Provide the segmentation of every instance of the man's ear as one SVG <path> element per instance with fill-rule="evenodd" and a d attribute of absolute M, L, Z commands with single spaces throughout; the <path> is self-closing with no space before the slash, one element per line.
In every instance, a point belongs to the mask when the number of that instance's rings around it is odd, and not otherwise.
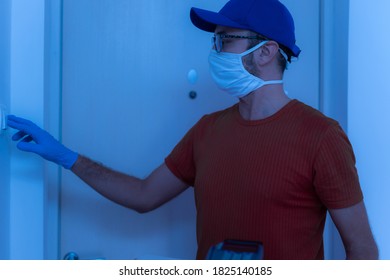
<path fill-rule="evenodd" d="M 259 49 L 259 51 L 257 55 L 257 61 L 262 65 L 266 64 L 273 60 L 278 53 L 279 51 L 279 46 L 277 42 L 273 41 L 269 41 Z"/>

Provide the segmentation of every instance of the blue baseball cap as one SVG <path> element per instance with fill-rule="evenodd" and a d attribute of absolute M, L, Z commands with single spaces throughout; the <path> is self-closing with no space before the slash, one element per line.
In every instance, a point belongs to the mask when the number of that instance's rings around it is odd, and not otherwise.
<path fill-rule="evenodd" d="M 296 46 L 294 21 L 291 14 L 285 6 L 277 0 L 230 0 L 218 13 L 198 8 L 191 8 L 190 17 L 193 24 L 200 29 L 209 32 L 214 32 L 217 25 L 253 31 L 275 41 L 290 51 L 292 56 L 298 57 L 301 51 L 297 44 Z"/>

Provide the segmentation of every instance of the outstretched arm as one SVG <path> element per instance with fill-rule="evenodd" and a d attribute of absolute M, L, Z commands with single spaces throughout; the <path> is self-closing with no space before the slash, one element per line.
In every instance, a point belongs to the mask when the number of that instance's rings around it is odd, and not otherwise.
<path fill-rule="evenodd" d="M 119 204 L 142 213 L 150 211 L 170 200 L 185 190 L 188 186 L 180 180 L 163 164 L 155 170 L 145 179 L 140 179 L 112 170 L 97 163 L 83 156 L 80 156 L 71 170 L 85 182 L 98 192 L 107 198 Z"/>
<path fill-rule="evenodd" d="M 36 153 L 46 159 L 73 171 L 80 178 L 98 192 L 107 198 L 119 204 L 141 213 L 150 211 L 158 207 L 176 196 L 185 190 L 188 186 L 173 175 L 164 163 L 154 171 L 145 179 L 140 179 L 110 169 L 72 151 L 60 143 L 47 132 L 28 120 L 10 115 L 7 119 L 8 126 L 20 130 L 13 135 L 12 139 L 18 142 L 17 147 L 23 151 Z"/>

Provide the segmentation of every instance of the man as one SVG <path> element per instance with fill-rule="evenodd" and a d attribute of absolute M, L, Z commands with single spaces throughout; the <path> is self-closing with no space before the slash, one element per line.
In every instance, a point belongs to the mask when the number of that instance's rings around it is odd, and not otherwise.
<path fill-rule="evenodd" d="M 351 145 L 337 122 L 296 100 L 291 100 L 285 93 L 283 86 L 283 73 L 289 61 L 300 54 L 300 48 L 295 44 L 294 23 L 288 10 L 278 0 L 230 0 L 219 13 L 193 8 L 190 15 L 194 25 L 203 30 L 214 33 L 213 46 L 209 58 L 211 74 L 220 88 L 240 99 L 237 104 L 225 110 L 204 116 L 184 137 L 167 157 L 164 163 L 143 180 L 111 170 L 66 148 L 47 133 L 29 121 L 13 116 L 8 117 L 8 125 L 19 130 L 12 138 L 20 141 L 17 146 L 22 150 L 34 152 L 69 169 L 97 191 L 111 200 L 141 213 L 151 211 L 178 195 L 190 186 L 194 186 L 197 212 L 198 259 L 204 259 L 211 247 L 227 239 L 261 242 L 264 246 L 264 259 L 323 259 L 323 231 L 327 210 L 332 217 L 342 237 L 348 259 L 376 259 L 379 255 L 370 229 L 356 170 L 354 156 Z"/>

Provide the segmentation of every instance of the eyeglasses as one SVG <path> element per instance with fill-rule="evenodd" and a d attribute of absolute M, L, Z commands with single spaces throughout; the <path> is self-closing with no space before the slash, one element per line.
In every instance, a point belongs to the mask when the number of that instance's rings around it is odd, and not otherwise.
<path fill-rule="evenodd" d="M 248 39 L 261 40 L 263 41 L 268 39 L 260 36 L 244 36 L 238 35 L 220 34 L 214 34 L 214 36 L 212 38 L 212 43 L 213 47 L 216 51 L 218 53 L 222 51 L 224 43 L 223 39 Z"/>

